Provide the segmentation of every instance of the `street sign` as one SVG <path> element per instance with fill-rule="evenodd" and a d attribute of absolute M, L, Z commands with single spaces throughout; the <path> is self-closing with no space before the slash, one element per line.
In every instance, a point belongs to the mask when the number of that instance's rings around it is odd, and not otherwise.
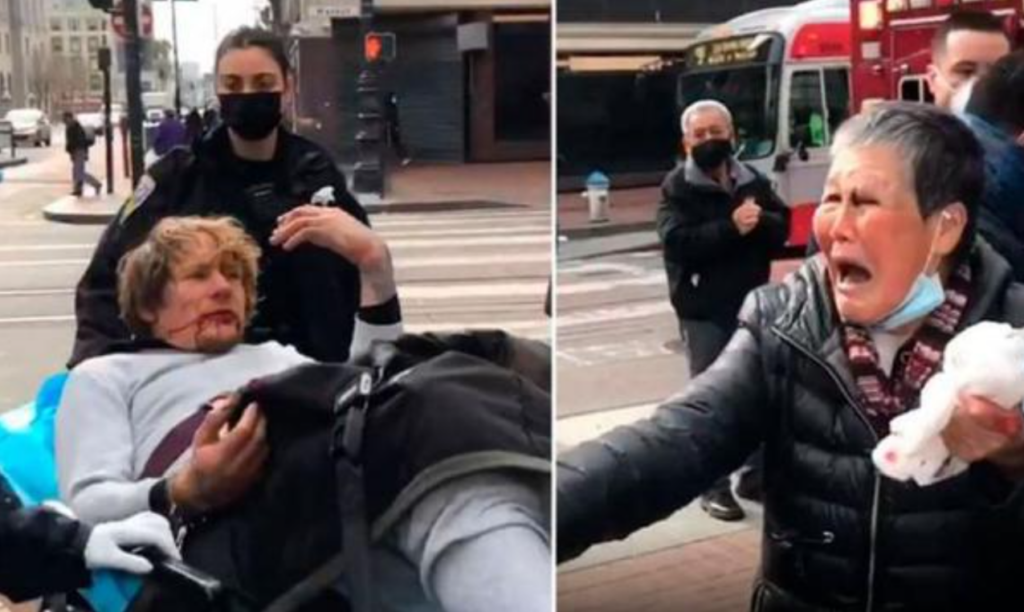
<path fill-rule="evenodd" d="M 357 18 L 361 17 L 361 4 L 360 0 L 306 0 L 305 5 L 305 14 L 306 18 L 316 20 L 344 19 Z"/>
<path fill-rule="evenodd" d="M 147 2 L 140 5 L 140 18 L 139 23 L 141 38 L 153 38 L 153 15 L 152 8 Z M 123 39 L 127 39 L 127 30 L 124 19 L 122 6 L 119 2 L 112 15 L 112 28 L 119 37 Z"/>

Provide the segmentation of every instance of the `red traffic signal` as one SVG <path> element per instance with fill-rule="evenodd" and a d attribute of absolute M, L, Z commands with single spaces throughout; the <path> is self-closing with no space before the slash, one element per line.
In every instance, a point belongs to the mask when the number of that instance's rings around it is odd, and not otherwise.
<path fill-rule="evenodd" d="M 369 32 L 364 39 L 364 56 L 366 61 L 372 63 L 385 62 L 394 61 L 396 54 L 396 36 L 392 33 Z"/>

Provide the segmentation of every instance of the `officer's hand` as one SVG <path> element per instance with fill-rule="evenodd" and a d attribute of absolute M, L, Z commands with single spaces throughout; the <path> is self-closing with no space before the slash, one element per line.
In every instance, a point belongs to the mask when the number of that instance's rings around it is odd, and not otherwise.
<path fill-rule="evenodd" d="M 1010 471 L 1015 471 L 1024 465 L 1024 417 L 1019 409 L 1007 410 L 984 398 L 969 396 L 961 396 L 948 425 L 942 433 L 943 441 L 953 455 L 969 463 L 983 460 L 987 460 Z"/>
<path fill-rule="evenodd" d="M 234 428 L 227 429 L 230 412 L 228 408 L 229 401 L 215 402 L 215 407 L 206 417 L 196 432 L 193 442 L 193 457 L 188 466 L 172 478 L 169 489 L 171 501 L 186 510 L 199 513 L 223 507 L 235 501 L 247 492 L 260 476 L 269 452 L 266 442 L 266 421 L 256 405 L 249 405 Z"/>
<path fill-rule="evenodd" d="M 305 205 L 296 208 L 279 217 L 277 227 L 270 237 L 271 244 L 290 251 L 303 244 L 308 243 L 329 249 L 354 264 L 361 270 L 371 269 L 379 265 L 381 259 L 386 256 L 386 243 L 373 231 L 340 208 Z"/>
<path fill-rule="evenodd" d="M 145 574 L 152 570 L 152 563 L 144 557 L 126 552 L 128 550 L 144 546 L 154 547 L 166 556 L 180 560 L 180 554 L 175 545 L 168 521 L 163 517 L 153 513 L 146 512 L 121 521 L 104 523 L 93 528 L 88 538 L 84 552 L 85 565 L 89 569 L 113 569 L 138 574 Z"/>

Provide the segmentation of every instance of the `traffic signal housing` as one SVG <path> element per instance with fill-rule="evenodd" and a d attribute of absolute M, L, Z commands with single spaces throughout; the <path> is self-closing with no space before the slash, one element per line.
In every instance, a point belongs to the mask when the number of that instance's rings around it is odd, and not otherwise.
<path fill-rule="evenodd" d="M 364 57 L 367 62 L 372 63 L 380 63 L 393 61 L 396 56 L 396 38 L 394 33 L 382 32 L 369 32 L 364 39 Z"/>

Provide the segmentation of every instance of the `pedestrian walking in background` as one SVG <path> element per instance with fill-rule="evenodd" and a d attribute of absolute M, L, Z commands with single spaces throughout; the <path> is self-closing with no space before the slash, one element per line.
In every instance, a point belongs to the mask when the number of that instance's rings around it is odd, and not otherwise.
<path fill-rule="evenodd" d="M 153 149 L 157 156 L 161 157 L 175 147 L 185 145 L 188 141 L 185 127 L 178 118 L 173 110 L 168 109 L 164 111 L 164 117 L 158 127 L 155 139 L 154 138 Z"/>
<path fill-rule="evenodd" d="M 72 195 L 78 197 L 83 196 L 83 184 L 87 184 L 95 190 L 95 196 L 100 194 L 102 187 L 102 183 L 87 171 L 88 151 L 95 141 L 94 137 L 87 133 L 72 112 L 65 111 L 62 116 L 65 127 L 65 149 L 70 157 L 72 164 L 72 182 L 73 186 Z"/>
<path fill-rule="evenodd" d="M 201 138 L 205 130 L 202 117 L 197 109 L 192 109 L 186 118 L 185 125 L 185 144 L 190 147 Z"/>
<path fill-rule="evenodd" d="M 690 104 L 681 117 L 683 144 L 687 159 L 667 176 L 662 185 L 662 199 L 657 215 L 657 226 L 662 245 L 671 301 L 679 319 L 680 332 L 688 349 L 691 378 L 695 378 L 714 362 L 736 329 L 738 312 L 747 293 L 769 281 L 771 259 L 785 243 L 789 229 L 789 210 L 773 190 L 768 180 L 751 167 L 734 159 L 734 128 L 731 114 L 727 107 L 716 101 L 704 100 Z M 732 494 L 727 475 L 717 481 L 702 498 L 702 506 L 709 515 L 720 520 L 740 520 L 745 514 Z M 756 472 L 745 477 L 758 478 Z"/>
<path fill-rule="evenodd" d="M 403 166 L 407 165 L 412 161 L 402 140 L 398 100 L 398 96 L 393 92 L 389 92 L 385 97 L 385 118 L 389 145 L 393 153 Z"/>

